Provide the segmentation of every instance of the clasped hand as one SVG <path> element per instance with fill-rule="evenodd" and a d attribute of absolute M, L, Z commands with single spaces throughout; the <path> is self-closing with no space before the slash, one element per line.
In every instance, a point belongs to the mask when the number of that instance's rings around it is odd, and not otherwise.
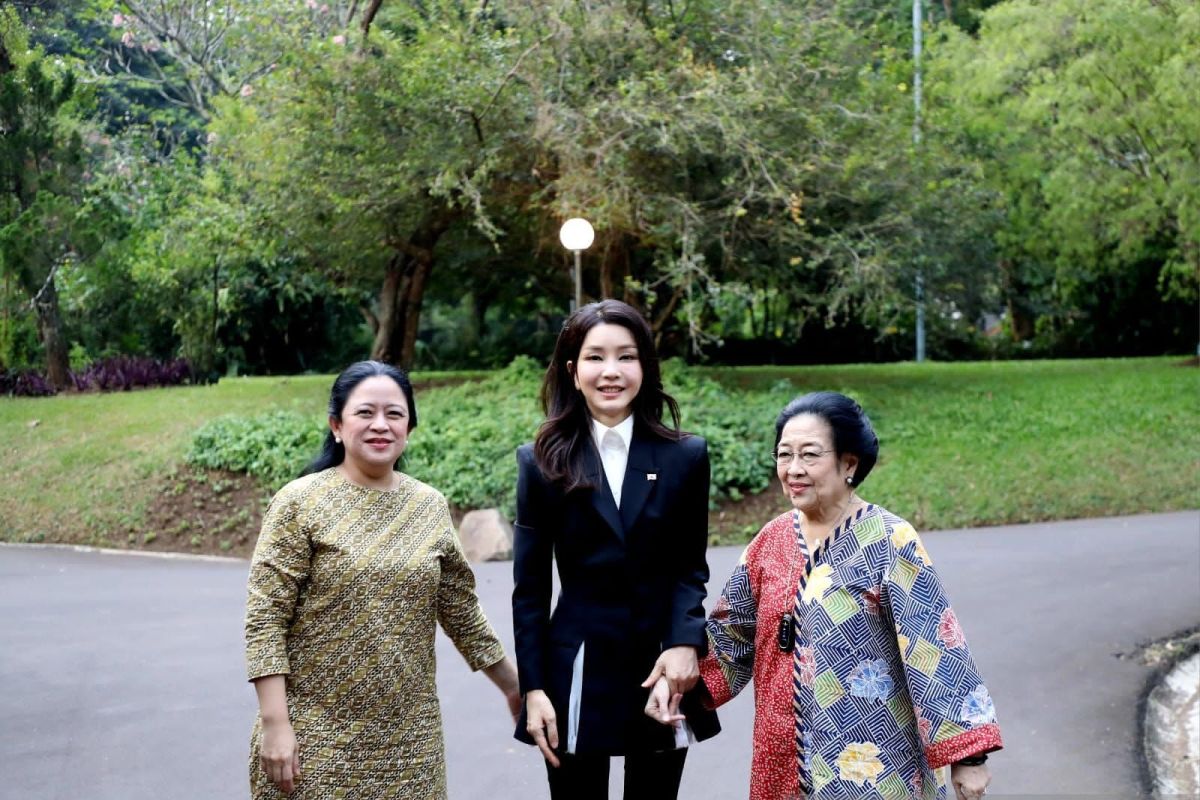
<path fill-rule="evenodd" d="M 660 678 L 666 678 L 670 695 L 686 693 L 694 687 L 700 676 L 696 648 L 689 646 L 675 646 L 662 651 L 647 679 L 641 684 L 643 688 L 653 688 Z"/>
<path fill-rule="evenodd" d="M 695 648 L 688 646 L 677 646 L 665 650 L 660 656 L 650 674 L 641 686 L 651 689 L 645 709 L 646 714 L 662 724 L 676 726 L 685 718 L 678 710 L 684 694 L 695 686 L 699 678 L 698 661 Z"/>

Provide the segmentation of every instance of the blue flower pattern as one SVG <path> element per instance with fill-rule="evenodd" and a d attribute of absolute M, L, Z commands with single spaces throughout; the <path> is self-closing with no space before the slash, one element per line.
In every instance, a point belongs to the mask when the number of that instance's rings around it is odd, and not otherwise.
<path fill-rule="evenodd" d="M 963 700 L 960 711 L 960 715 L 963 720 L 975 724 L 983 724 L 993 722 L 995 718 L 994 705 L 986 686 L 980 684 Z"/>
<path fill-rule="evenodd" d="M 850 694 L 870 700 L 887 700 L 892 694 L 894 683 L 889 671 L 887 661 L 882 659 L 860 662 L 850 676 L 849 681 Z"/>

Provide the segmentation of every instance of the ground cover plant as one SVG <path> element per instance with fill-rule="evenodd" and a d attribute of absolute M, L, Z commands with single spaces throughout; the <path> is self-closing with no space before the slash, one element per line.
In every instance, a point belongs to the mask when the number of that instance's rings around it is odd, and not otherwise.
<path fill-rule="evenodd" d="M 881 460 L 861 492 L 926 529 L 1200 508 L 1200 488 L 1195 480 L 1200 454 L 1200 371 L 1172 359 L 1114 360 L 694 369 L 668 364 L 667 386 L 681 403 L 684 427 L 707 436 L 713 459 L 713 530 L 723 542 L 743 541 L 767 519 L 788 507 L 774 487 L 770 456 L 774 415 L 789 397 L 821 387 L 844 391 L 863 402 L 881 437 Z M 331 376 L 226 379 L 218 384 L 117 394 L 0 400 L 0 462 L 9 478 L 0 500 L 0 538 L 11 541 L 50 541 L 203 549 L 209 539 L 198 506 L 205 492 L 235 499 L 221 513 L 230 518 L 290 477 L 314 453 Z M 470 374 L 471 382 L 417 377 L 420 424 L 406 456 L 405 470 L 442 490 L 458 510 L 495 505 L 511 513 L 516 445 L 531 438 L 541 417 L 535 399 L 541 368 L 521 359 L 503 371 Z M 162 528 L 191 515 L 197 520 L 186 535 L 164 538 Z M 206 476 L 183 491 L 177 477 L 190 471 L 185 458 Z M 243 552 L 253 539 L 242 530 L 241 545 L 211 549 Z M 239 523 L 251 530 L 261 508 Z"/>

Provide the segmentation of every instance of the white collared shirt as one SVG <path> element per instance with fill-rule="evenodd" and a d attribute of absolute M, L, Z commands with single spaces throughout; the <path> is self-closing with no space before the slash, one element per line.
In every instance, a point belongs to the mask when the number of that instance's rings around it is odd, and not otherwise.
<path fill-rule="evenodd" d="M 622 487 L 627 465 L 634 424 L 633 414 L 631 414 L 615 426 L 611 428 L 592 418 L 594 440 L 601 458 L 607 480 L 617 507 L 620 508 Z"/>

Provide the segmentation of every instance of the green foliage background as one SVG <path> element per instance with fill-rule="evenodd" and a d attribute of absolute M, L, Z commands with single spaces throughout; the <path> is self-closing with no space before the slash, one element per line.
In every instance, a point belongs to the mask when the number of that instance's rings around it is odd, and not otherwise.
<path fill-rule="evenodd" d="M 1200 506 L 1200 489 L 1193 478 L 1200 467 L 1200 374 L 1163 360 L 1098 360 L 795 368 L 696 369 L 669 362 L 663 383 L 680 403 L 684 428 L 707 437 L 712 464 L 711 503 L 774 489 L 774 472 L 770 458 L 775 418 L 782 406 L 800 392 L 831 388 L 852 395 L 868 410 L 881 441 L 880 462 L 862 489 L 863 496 L 899 512 L 921 527 L 947 528 Z M 479 381 L 421 392 L 417 399 L 420 418 L 401 469 L 438 488 L 459 508 L 499 507 L 512 517 L 517 445 L 531 440 L 542 417 L 536 403 L 541 371 L 530 359 L 521 359 Z M 276 410 L 261 416 L 220 418 L 204 425 L 193 437 L 187 459 L 196 465 L 258 474 L 273 489 L 292 479 L 316 452 L 325 428 L 323 418 Z"/>
<path fill-rule="evenodd" d="M 945 359 L 1154 354 L 1194 350 L 1200 279 L 1200 112 L 1188 89 L 1199 82 L 1200 8 L 1182 0 L 968 0 L 926 4 L 923 114 L 915 119 L 909 5 L 888 0 L 702 0 L 665 2 L 529 0 L 469 4 L 454 0 L 384 0 L 367 36 L 360 29 L 364 4 L 345 0 L 309 5 L 288 0 L 26 3 L 4 14 L 2 40 L 20 72 L 78 88 L 68 103 L 37 104 L 33 78 L 6 79 L 17 107 L 44 109 L 38 153 L 5 136 L 6 164 L 39 164 L 48 180 L 40 197 L 0 191 L 0 367 L 31 367 L 50 356 L 28 300 L 51 273 L 61 299 L 61 339 L 78 362 L 121 353 L 190 357 L 205 375 L 330 370 L 370 352 L 421 367 L 499 366 L 522 354 L 544 359 L 571 292 L 570 263 L 555 237 L 563 218 L 581 213 L 596 225 L 597 240 L 584 259 L 584 295 L 627 298 L 648 314 L 665 353 L 712 363 L 881 361 L 911 357 L 916 278 L 925 286 L 931 355 Z"/>

